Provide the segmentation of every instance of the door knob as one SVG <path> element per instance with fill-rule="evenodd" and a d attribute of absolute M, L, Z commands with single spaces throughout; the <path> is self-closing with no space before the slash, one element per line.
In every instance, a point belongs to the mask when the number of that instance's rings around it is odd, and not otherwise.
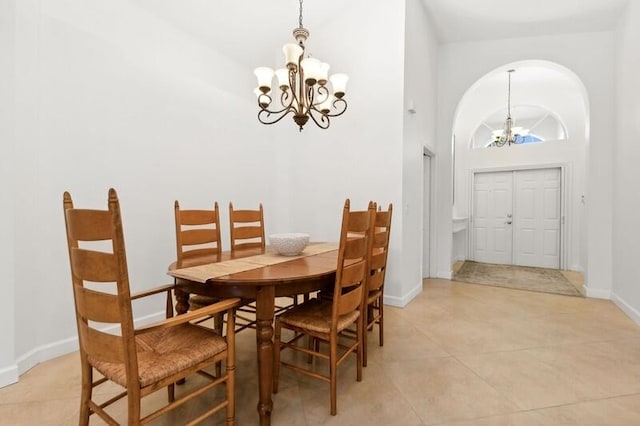
<path fill-rule="evenodd" d="M 510 225 L 511 223 L 512 225 L 512 221 L 506 221 L 505 223 Z"/>
<path fill-rule="evenodd" d="M 510 214 L 507 214 L 507 218 L 512 218 L 512 214 L 508 213 Z"/>

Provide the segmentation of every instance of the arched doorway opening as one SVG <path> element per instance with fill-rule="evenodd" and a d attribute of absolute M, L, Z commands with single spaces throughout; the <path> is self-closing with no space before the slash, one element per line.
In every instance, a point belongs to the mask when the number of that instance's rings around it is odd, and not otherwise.
<path fill-rule="evenodd" d="M 586 207 L 583 200 L 587 190 L 586 170 L 589 139 L 589 104 L 586 90 L 580 78 L 566 67 L 550 61 L 528 60 L 505 64 L 487 73 L 469 87 L 459 102 L 454 116 L 452 145 L 453 159 L 453 260 L 469 259 L 497 263 L 549 267 L 583 272 L 586 268 Z M 508 97 L 507 72 L 513 68 L 511 87 L 511 115 L 518 127 L 535 136 L 526 143 L 496 147 L 490 143 L 506 122 Z M 534 213 L 539 215 L 525 223 Z"/>

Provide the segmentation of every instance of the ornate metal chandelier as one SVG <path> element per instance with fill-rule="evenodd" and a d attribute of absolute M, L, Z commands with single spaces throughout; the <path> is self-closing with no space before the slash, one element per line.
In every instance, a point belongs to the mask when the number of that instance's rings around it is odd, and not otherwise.
<path fill-rule="evenodd" d="M 290 43 L 283 46 L 286 68 L 274 70 L 267 67 L 256 68 L 254 72 L 258 80 L 258 86 L 255 90 L 259 106 L 258 119 L 262 124 L 272 124 L 276 123 L 289 114 L 293 114 L 293 119 L 301 131 L 310 118 L 319 128 L 326 129 L 330 124 L 330 117 L 339 116 L 346 111 L 347 103 L 344 98 L 348 76 L 342 73 L 334 74 L 328 77 L 329 65 L 311 57 L 304 58 L 305 43 L 309 35 L 309 31 L 302 26 L 302 6 L 303 0 L 300 0 L 299 26 L 292 31 L 297 43 Z M 280 95 L 272 94 L 272 81 L 275 73 Z M 273 97 L 279 98 L 279 102 L 273 102 Z"/>
<path fill-rule="evenodd" d="M 516 69 L 511 69 L 506 72 L 508 72 L 508 92 L 507 115 L 503 130 L 498 130 L 493 132 L 494 142 L 490 145 L 500 147 L 505 145 L 518 144 L 524 142 L 524 137 L 529 131 L 520 127 L 515 127 L 513 118 L 511 116 L 511 75 Z"/>

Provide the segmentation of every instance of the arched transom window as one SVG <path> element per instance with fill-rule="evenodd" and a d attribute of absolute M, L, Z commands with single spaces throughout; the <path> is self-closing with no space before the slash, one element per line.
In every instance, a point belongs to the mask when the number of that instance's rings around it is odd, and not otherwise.
<path fill-rule="evenodd" d="M 568 138 L 566 127 L 556 114 L 546 108 L 539 106 L 529 106 L 522 105 L 518 106 L 512 106 L 511 113 L 514 123 L 513 129 L 516 136 L 516 143 L 521 144 L 528 144 L 562 140 Z M 504 128 L 507 112 L 505 107 L 494 112 L 485 118 L 478 126 L 472 137 L 472 148 L 484 148 L 493 146 L 495 140 L 500 137 Z"/>

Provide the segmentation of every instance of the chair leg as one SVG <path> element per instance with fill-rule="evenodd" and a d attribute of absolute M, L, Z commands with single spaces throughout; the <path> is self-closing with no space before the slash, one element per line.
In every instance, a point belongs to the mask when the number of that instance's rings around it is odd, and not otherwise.
<path fill-rule="evenodd" d="M 275 322 L 274 339 L 274 355 L 273 378 L 273 388 L 272 390 L 274 394 L 278 392 L 279 381 L 280 365 L 280 357 L 281 347 L 280 343 L 281 339 L 281 325 L 280 321 L 276 318 Z"/>
<path fill-rule="evenodd" d="M 356 352 L 357 358 L 357 380 L 358 382 L 362 380 L 362 373 L 364 350 L 364 341 L 366 337 L 364 330 L 364 320 L 363 315 L 360 315 L 357 321 L 357 335 L 356 333 L 357 345 Z"/>
<path fill-rule="evenodd" d="M 382 298 L 381 296 L 378 300 L 378 311 L 379 317 L 378 321 L 379 331 L 379 346 L 383 346 L 384 344 L 384 315 Z"/>
<path fill-rule="evenodd" d="M 313 336 L 309 335 L 307 337 L 307 349 L 312 350 L 314 349 L 315 345 L 315 340 L 316 340 Z M 309 354 L 307 356 L 307 363 L 310 364 L 312 363 L 313 359 L 313 355 Z"/>
<path fill-rule="evenodd" d="M 224 314 L 217 314 L 213 316 L 213 320 L 214 330 L 219 336 L 223 336 Z M 219 378 L 222 376 L 222 362 L 220 362 L 215 365 L 215 376 Z"/>
<path fill-rule="evenodd" d="M 370 309 L 370 305 L 367 305 L 366 309 L 364 309 L 364 314 L 365 318 L 363 320 L 364 327 L 364 331 L 362 335 L 361 345 L 362 353 L 362 364 L 365 368 L 367 365 L 367 354 L 368 338 L 369 322 L 369 318 L 373 318 L 373 314 Z"/>
<path fill-rule="evenodd" d="M 168 394 L 168 402 L 171 403 L 175 401 L 175 386 L 174 384 L 170 384 L 167 388 Z"/>
<path fill-rule="evenodd" d="M 231 426 L 235 425 L 235 365 L 229 365 L 231 363 L 228 359 L 226 367 L 226 371 L 227 376 L 226 387 L 228 404 L 226 408 L 226 422 L 227 426 Z M 216 368 L 221 364 L 217 364 Z"/>
<path fill-rule="evenodd" d="M 227 357 L 225 365 L 225 371 L 227 378 L 226 383 L 226 387 L 228 404 L 226 410 L 227 419 L 226 420 L 227 426 L 233 426 L 235 423 L 235 390 L 236 392 L 235 379 L 236 348 L 235 337 L 235 312 L 229 312 L 228 316 L 227 331 Z M 220 365 L 219 363 L 216 368 Z"/>
<path fill-rule="evenodd" d="M 93 369 L 87 362 L 83 360 L 82 363 L 82 380 L 81 399 L 81 403 L 79 419 L 79 426 L 89 426 L 89 419 L 91 412 L 89 406 L 89 402 L 91 399 L 92 393 Z"/>
<path fill-rule="evenodd" d="M 141 400 L 140 390 L 136 388 L 132 387 L 132 389 L 129 389 L 127 397 L 128 403 L 128 425 L 133 426 L 137 426 L 141 424 L 140 420 L 141 414 L 140 406 Z"/>
<path fill-rule="evenodd" d="M 330 348 L 330 389 L 331 411 L 331 415 L 335 416 L 337 413 L 337 336 L 331 335 L 329 344 Z"/>

